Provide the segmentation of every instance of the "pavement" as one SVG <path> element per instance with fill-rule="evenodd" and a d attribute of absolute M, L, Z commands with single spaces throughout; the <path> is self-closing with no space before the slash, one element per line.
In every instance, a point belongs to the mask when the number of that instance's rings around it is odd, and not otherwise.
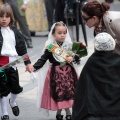
<path fill-rule="evenodd" d="M 18 66 L 20 81 L 20 85 L 24 88 L 22 93 L 18 95 L 17 100 L 17 104 L 19 105 L 20 111 L 20 115 L 17 117 L 15 117 L 12 113 L 12 111 L 8 102 L 8 110 L 10 118 L 10 120 L 55 120 L 56 112 L 57 111 L 51 111 L 49 112 L 49 116 L 44 115 L 43 113 L 39 111 L 39 110 L 36 106 L 36 100 L 37 82 L 33 83 L 33 81 L 31 79 L 31 74 L 27 72 L 25 72 L 25 67 L 23 63 L 21 63 L 16 66 Z M 40 59 L 42 49 L 43 49 L 44 44 L 47 39 L 46 34 L 48 33 L 44 32 L 40 32 L 42 33 L 37 32 L 35 37 L 32 37 L 33 43 L 34 48 L 32 49 L 28 49 L 28 54 L 29 52 L 32 63 L 33 65 L 37 60 L 39 57 Z M 94 40 L 93 33 L 93 29 L 88 29 L 90 28 L 86 27 L 88 43 L 88 47 L 87 48 L 88 52 L 88 56 L 85 57 L 81 59 L 81 62 L 79 66 L 77 72 L 78 70 L 78 75 L 79 75 L 81 71 L 84 66 L 84 65 L 89 57 L 94 51 L 94 43 L 93 45 Z M 80 34 L 79 40 L 83 42 L 84 44 L 83 33 L 82 35 L 81 25 L 80 27 L 80 31 L 79 36 Z M 118 10 L 120 9 L 119 4 L 120 6 L 119 2 L 116 1 L 115 3 L 117 7 L 113 7 Z M 62 111 L 62 113 L 64 116 L 64 120 L 65 120 L 65 111 Z M 1 115 L 1 108 L 0 110 L 0 117 Z M 10 97 L 11 96 L 8 96 L 8 100 Z"/>

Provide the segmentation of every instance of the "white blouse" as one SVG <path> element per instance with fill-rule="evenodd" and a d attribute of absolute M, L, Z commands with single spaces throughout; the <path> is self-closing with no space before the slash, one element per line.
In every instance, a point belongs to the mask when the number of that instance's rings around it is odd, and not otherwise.
<path fill-rule="evenodd" d="M 5 27 L 1 27 L 1 32 L 3 39 L 3 44 L 1 52 L 2 57 L 3 56 L 9 56 L 9 62 L 11 62 L 15 60 L 16 60 L 16 58 L 18 55 L 16 50 L 15 47 L 16 46 L 15 35 L 13 31 L 13 29 L 12 31 L 9 27 L 3 28 Z"/>

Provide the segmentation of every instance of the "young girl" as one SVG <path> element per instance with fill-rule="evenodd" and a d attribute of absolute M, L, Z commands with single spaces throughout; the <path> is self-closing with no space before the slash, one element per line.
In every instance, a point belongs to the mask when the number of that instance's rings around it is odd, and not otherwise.
<path fill-rule="evenodd" d="M 51 65 L 48 70 L 45 81 L 44 86 L 41 103 L 41 108 L 45 108 L 44 109 L 56 111 L 57 109 L 56 119 L 59 120 L 63 120 L 63 115 L 61 115 L 62 108 L 63 109 L 65 109 L 66 113 L 66 120 L 71 120 L 71 113 L 69 109 L 70 108 L 72 107 L 74 98 L 75 84 L 77 80 L 77 75 L 74 68 L 70 65 L 73 60 L 73 58 L 69 56 L 66 59 L 67 63 L 63 66 L 59 65 L 62 64 L 60 63 L 65 61 L 63 58 L 54 53 L 50 52 L 46 48 L 47 45 L 52 44 L 61 48 L 65 50 L 66 51 L 70 51 L 72 48 L 72 43 L 67 29 L 65 24 L 62 22 L 58 22 L 53 25 L 49 34 L 48 39 L 46 42 L 45 48 L 44 49 L 44 53 L 38 61 L 33 65 L 35 69 L 36 70 L 37 70 L 43 67 L 43 66 L 48 59 L 51 64 Z M 44 72 L 42 75 L 43 76 Z"/>
<path fill-rule="evenodd" d="M 12 10 L 9 4 L 3 4 L 0 8 L 0 45 L 0 67 L 1 67 L 15 60 L 18 55 L 21 56 L 27 53 L 26 47 L 25 44 L 24 39 L 21 33 L 14 27 L 13 26 L 14 19 Z M 10 92 L 11 92 L 11 98 L 9 99 L 9 103 L 14 115 L 17 116 L 19 115 L 19 108 L 17 105 L 16 100 L 17 94 L 19 94 L 23 89 L 19 84 L 19 80 L 18 71 L 15 65 L 11 67 L 4 70 L 0 70 L 0 98 L 2 114 L 1 120 L 9 120 L 9 117 L 7 109 L 7 97 Z M 29 59 L 26 62 L 25 60 L 25 65 L 27 65 L 27 69 L 31 70 L 32 67 L 30 63 L 31 63 Z M 27 54 L 26 57 L 28 57 Z M 6 77 L 4 76 L 5 74 L 6 76 Z M 7 76 L 7 80 L 6 78 Z"/>

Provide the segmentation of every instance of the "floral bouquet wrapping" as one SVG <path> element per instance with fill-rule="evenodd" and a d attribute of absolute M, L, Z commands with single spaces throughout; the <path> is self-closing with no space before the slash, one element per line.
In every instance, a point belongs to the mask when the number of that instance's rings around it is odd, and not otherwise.
<path fill-rule="evenodd" d="M 72 48 L 72 52 L 78 55 L 79 57 L 80 58 L 88 55 L 87 49 L 85 45 L 81 42 L 73 42 Z"/>

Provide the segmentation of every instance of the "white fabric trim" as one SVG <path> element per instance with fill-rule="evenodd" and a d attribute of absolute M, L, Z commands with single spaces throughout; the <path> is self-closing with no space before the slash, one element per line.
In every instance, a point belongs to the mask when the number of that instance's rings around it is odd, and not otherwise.
<path fill-rule="evenodd" d="M 61 48 L 62 48 L 67 51 L 71 51 L 72 49 L 72 41 L 70 37 L 69 32 L 66 26 L 65 26 L 67 30 L 67 32 L 65 40 L 62 45 Z M 48 40 L 46 41 L 44 51 L 46 47 L 46 46 L 50 44 L 54 44 L 54 45 L 58 46 L 58 45 L 54 38 L 52 34 L 52 32 L 56 24 L 55 22 L 53 25 L 54 26 L 52 26 L 48 36 Z M 59 62 L 64 62 L 65 60 L 59 56 L 53 53 L 53 57 Z M 62 21 L 61 20 L 61 22 L 62 22 Z"/>

